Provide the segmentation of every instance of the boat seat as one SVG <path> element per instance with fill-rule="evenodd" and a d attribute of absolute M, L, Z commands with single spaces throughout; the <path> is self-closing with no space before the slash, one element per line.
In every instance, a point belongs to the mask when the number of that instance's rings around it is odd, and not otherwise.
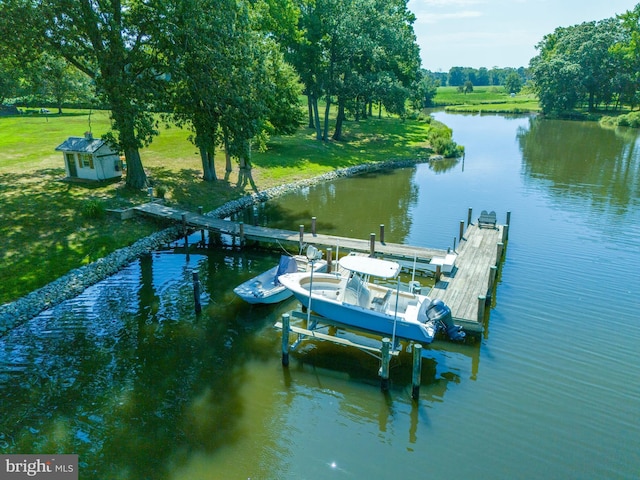
<path fill-rule="evenodd" d="M 379 311 L 383 312 L 385 309 L 386 305 L 389 300 L 391 296 L 391 291 L 389 288 L 384 295 L 385 296 L 378 296 L 373 298 L 371 302 L 372 304 L 372 308 Z"/>
<path fill-rule="evenodd" d="M 343 299 L 343 302 L 359 306 L 368 309 L 371 302 L 371 294 L 369 290 L 356 275 L 349 280 L 346 286 Z"/>

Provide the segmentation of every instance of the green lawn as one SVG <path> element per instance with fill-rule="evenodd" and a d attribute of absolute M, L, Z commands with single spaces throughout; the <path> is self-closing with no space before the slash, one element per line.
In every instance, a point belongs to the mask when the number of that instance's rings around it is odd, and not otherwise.
<path fill-rule="evenodd" d="M 97 204 L 106 209 L 123 207 L 146 202 L 146 191 L 129 191 L 123 182 L 99 185 L 70 184 L 62 181 L 65 172 L 62 154 L 53 150 L 69 136 L 82 136 L 90 127 L 95 137 L 103 135 L 109 128 L 108 111 L 66 111 L 63 115 L 35 115 L 0 118 L 0 237 L 3 247 L 0 253 L 0 303 L 11 301 L 58 278 L 71 270 L 127 245 L 157 230 L 158 226 L 148 221 L 136 219 L 123 222 L 110 216 L 87 215 L 90 206 Z M 317 142 L 313 131 L 302 127 L 294 136 L 272 138 L 267 152 L 254 152 L 252 178 L 259 190 L 313 176 L 359 163 L 423 157 L 429 153 L 426 139 L 430 126 L 427 122 L 386 118 L 345 123 L 345 140 L 340 142 Z M 166 191 L 166 202 L 190 209 L 200 206 L 209 211 L 250 191 L 251 184 L 238 184 L 237 165 L 225 179 L 223 154 L 216 156 L 218 182 L 208 183 L 201 181 L 201 165 L 195 147 L 187 141 L 188 131 L 174 127 L 164 128 L 151 145 L 141 151 L 143 164 L 155 188 L 162 186 Z"/>
<path fill-rule="evenodd" d="M 434 102 L 436 106 L 444 106 L 447 111 L 461 112 L 506 113 L 538 112 L 540 109 L 537 98 L 534 94 L 522 92 L 516 95 L 512 96 L 506 92 L 502 86 L 492 86 L 488 87 L 475 87 L 472 93 L 466 93 L 458 92 L 457 87 L 439 87 Z"/>

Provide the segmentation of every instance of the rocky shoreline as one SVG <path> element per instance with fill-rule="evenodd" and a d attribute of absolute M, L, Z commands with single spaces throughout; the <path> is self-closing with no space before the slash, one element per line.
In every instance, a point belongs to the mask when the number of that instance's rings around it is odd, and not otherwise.
<path fill-rule="evenodd" d="M 173 241 L 181 235 L 178 227 L 170 227 L 137 241 L 131 246 L 122 248 L 90 264 L 78 268 L 43 287 L 13 302 L 0 306 L 0 335 L 36 316 L 43 311 L 78 295 L 88 287 L 116 273 L 141 256 Z M 367 172 L 395 168 L 403 168 L 438 159 L 438 157 L 408 161 L 391 161 L 369 164 L 363 164 L 334 171 L 315 177 L 261 191 L 230 202 L 206 214 L 216 218 L 225 218 L 247 207 L 273 199 L 309 186 L 343 177 L 348 177 Z"/>

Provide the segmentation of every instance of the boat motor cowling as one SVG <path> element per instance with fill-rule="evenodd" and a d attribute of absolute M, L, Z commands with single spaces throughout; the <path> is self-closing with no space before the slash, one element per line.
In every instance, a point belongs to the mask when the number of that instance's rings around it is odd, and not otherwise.
<path fill-rule="evenodd" d="M 459 341 L 463 340 L 465 337 L 465 333 L 460 325 L 455 325 L 453 321 L 450 308 L 440 299 L 435 299 L 431 301 L 426 310 L 427 319 L 437 325 L 439 330 L 444 330 L 448 336 L 450 340 Z"/>

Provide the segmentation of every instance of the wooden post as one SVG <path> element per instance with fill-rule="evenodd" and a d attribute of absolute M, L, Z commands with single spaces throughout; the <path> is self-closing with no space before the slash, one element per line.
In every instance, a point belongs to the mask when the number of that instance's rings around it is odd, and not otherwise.
<path fill-rule="evenodd" d="M 316 218 L 315 216 L 311 218 L 311 232 L 313 236 L 316 236 Z"/>
<path fill-rule="evenodd" d="M 201 231 L 201 242 L 204 247 L 205 244 L 205 231 L 203 227 L 200 231 Z M 198 206 L 198 213 L 199 215 L 203 215 L 203 208 L 202 206 Z"/>
<path fill-rule="evenodd" d="M 182 222 L 182 227 L 183 231 L 185 248 L 188 259 L 189 252 L 188 251 L 189 246 L 188 241 L 188 234 L 186 220 L 186 215 L 184 212 L 181 216 Z"/>
<path fill-rule="evenodd" d="M 504 244 L 502 242 L 498 242 L 496 246 L 496 264 L 498 264 L 501 262 L 503 251 Z"/>
<path fill-rule="evenodd" d="M 419 399 L 419 392 L 421 380 L 422 349 L 422 344 L 414 344 L 413 349 L 413 362 L 412 385 L 412 397 L 415 401 Z"/>
<path fill-rule="evenodd" d="M 505 243 L 508 239 L 509 228 L 509 224 L 505 224 L 503 227 L 502 236 L 502 242 Z"/>
<path fill-rule="evenodd" d="M 199 277 L 198 272 L 193 272 L 193 290 L 195 306 L 195 313 L 200 314 L 202 310 L 201 302 L 200 287 Z"/>
<path fill-rule="evenodd" d="M 376 235 L 375 233 L 371 233 L 370 236 L 370 256 L 373 257 L 374 257 L 375 253 L 375 241 Z"/>
<path fill-rule="evenodd" d="M 457 239 L 455 236 L 453 239 L 453 251 L 455 254 L 456 250 L 456 243 Z"/>
<path fill-rule="evenodd" d="M 472 209 L 470 206 L 468 209 L 468 213 L 467 224 L 468 226 L 471 225 L 472 215 Z"/>
<path fill-rule="evenodd" d="M 390 354 L 391 340 L 386 337 L 382 339 L 381 358 L 381 362 L 382 362 L 380 370 L 381 384 L 381 388 L 383 391 L 387 391 L 389 387 L 389 374 Z"/>
<path fill-rule="evenodd" d="M 488 290 L 490 294 L 493 288 L 497 275 L 497 271 L 498 267 L 494 265 L 490 267 L 490 273 L 489 277 Z"/>
<path fill-rule="evenodd" d="M 332 271 L 332 249 L 333 248 L 329 247 L 326 252 L 327 252 L 327 273 L 331 273 Z"/>
<path fill-rule="evenodd" d="M 385 226 L 384 224 L 380 224 L 380 243 L 383 244 L 385 243 Z"/>
<path fill-rule="evenodd" d="M 289 339 L 290 327 L 289 329 L 290 321 L 290 315 L 286 313 L 282 315 L 282 365 L 287 368 L 289 364 Z"/>
<path fill-rule="evenodd" d="M 464 224 L 465 226 L 464 220 L 462 220 L 460 221 L 459 234 L 459 240 L 461 241 L 463 240 L 464 228 Z"/>
<path fill-rule="evenodd" d="M 486 296 L 484 295 L 479 295 L 478 298 L 478 308 L 477 317 L 478 315 L 477 321 L 481 323 L 482 323 L 484 319 L 484 312 L 486 304 Z"/>
<path fill-rule="evenodd" d="M 488 288 L 487 292 L 488 300 L 490 301 L 493 295 L 493 289 L 497 275 L 497 271 L 498 267 L 494 265 L 490 267 L 490 272 L 488 282 Z"/>
<path fill-rule="evenodd" d="M 436 265 L 435 277 L 435 281 L 436 283 L 440 281 L 442 273 L 441 272 L 441 265 Z"/>
<path fill-rule="evenodd" d="M 301 251 L 303 247 L 304 235 L 304 226 L 305 225 L 301 224 L 299 226 L 299 247 L 300 251 Z"/>

